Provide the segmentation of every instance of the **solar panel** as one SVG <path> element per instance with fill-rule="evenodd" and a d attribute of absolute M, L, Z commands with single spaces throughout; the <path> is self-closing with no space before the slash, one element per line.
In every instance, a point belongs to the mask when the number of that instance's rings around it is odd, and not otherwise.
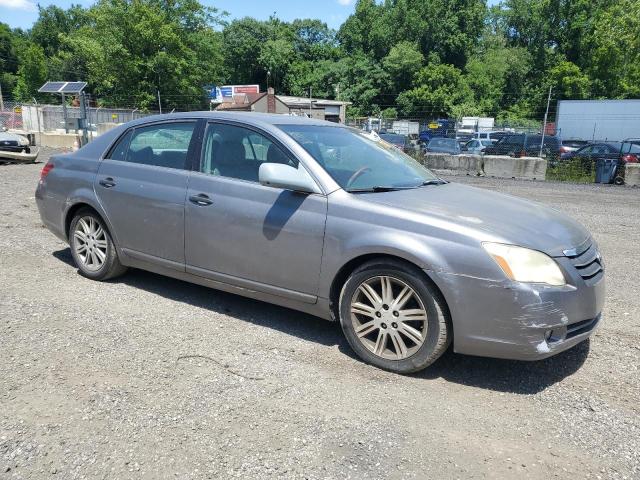
<path fill-rule="evenodd" d="M 87 83 L 85 82 L 68 82 L 62 88 L 59 92 L 60 93 L 79 93 L 86 87 Z"/>
<path fill-rule="evenodd" d="M 56 93 L 73 94 L 80 93 L 86 87 L 87 83 L 85 82 L 46 82 L 38 91 L 41 93 Z"/>
<path fill-rule="evenodd" d="M 58 93 L 59 89 L 63 87 L 68 82 L 46 82 L 38 91 L 41 93 Z"/>

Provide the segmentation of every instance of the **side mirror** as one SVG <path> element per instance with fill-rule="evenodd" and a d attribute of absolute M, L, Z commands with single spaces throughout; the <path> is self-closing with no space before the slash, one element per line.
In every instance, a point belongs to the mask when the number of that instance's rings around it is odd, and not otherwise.
<path fill-rule="evenodd" d="M 298 192 L 309 193 L 321 193 L 314 181 L 304 169 L 297 169 L 289 165 L 274 163 L 263 163 L 259 169 L 259 180 L 262 185 L 291 190 Z"/>

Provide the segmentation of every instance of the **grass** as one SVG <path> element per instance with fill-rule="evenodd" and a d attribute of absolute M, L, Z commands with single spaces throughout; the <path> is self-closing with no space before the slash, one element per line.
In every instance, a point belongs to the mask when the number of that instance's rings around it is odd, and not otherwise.
<path fill-rule="evenodd" d="M 576 158 L 569 161 L 559 161 L 555 167 L 548 166 L 546 174 L 546 180 L 559 181 L 563 181 L 579 183 L 594 183 L 595 179 L 595 169 L 593 163 L 587 171 L 580 158 Z"/>

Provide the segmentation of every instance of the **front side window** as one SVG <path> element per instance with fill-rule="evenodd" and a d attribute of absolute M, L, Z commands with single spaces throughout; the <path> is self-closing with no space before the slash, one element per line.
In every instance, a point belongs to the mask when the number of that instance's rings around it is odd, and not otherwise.
<path fill-rule="evenodd" d="M 160 124 L 137 128 L 133 132 L 129 145 L 126 157 L 126 162 L 171 168 L 184 169 L 186 165 L 187 155 L 195 127 L 195 122 L 178 122 Z"/>
<path fill-rule="evenodd" d="M 234 125 L 212 123 L 208 126 L 205 136 L 203 148 L 203 156 L 201 164 L 201 172 L 212 175 L 234 178 L 247 181 L 258 182 L 260 165 L 264 163 L 277 163 L 286 164 L 298 169 L 298 162 L 285 153 L 280 147 L 263 135 L 252 130 Z"/>
<path fill-rule="evenodd" d="M 290 136 L 306 150 L 328 173 L 342 188 L 353 191 L 380 188 L 414 188 L 422 186 L 425 182 L 438 181 L 437 177 L 418 162 L 386 142 L 376 139 L 368 134 L 358 130 L 341 127 L 292 124 L 277 126 Z"/>

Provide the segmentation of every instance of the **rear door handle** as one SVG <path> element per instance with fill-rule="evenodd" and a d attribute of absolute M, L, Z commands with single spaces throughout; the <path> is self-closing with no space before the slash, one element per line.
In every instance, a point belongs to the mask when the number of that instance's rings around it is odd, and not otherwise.
<path fill-rule="evenodd" d="M 100 179 L 99 184 L 102 186 L 106 188 L 110 188 L 116 186 L 116 183 L 115 183 L 113 178 L 109 177 L 106 178 L 101 180 Z"/>
<path fill-rule="evenodd" d="M 199 206 L 208 206 L 212 204 L 213 204 L 213 202 L 208 195 L 207 195 L 203 193 L 199 193 L 201 194 L 189 196 L 189 200 L 190 202 Z"/>

